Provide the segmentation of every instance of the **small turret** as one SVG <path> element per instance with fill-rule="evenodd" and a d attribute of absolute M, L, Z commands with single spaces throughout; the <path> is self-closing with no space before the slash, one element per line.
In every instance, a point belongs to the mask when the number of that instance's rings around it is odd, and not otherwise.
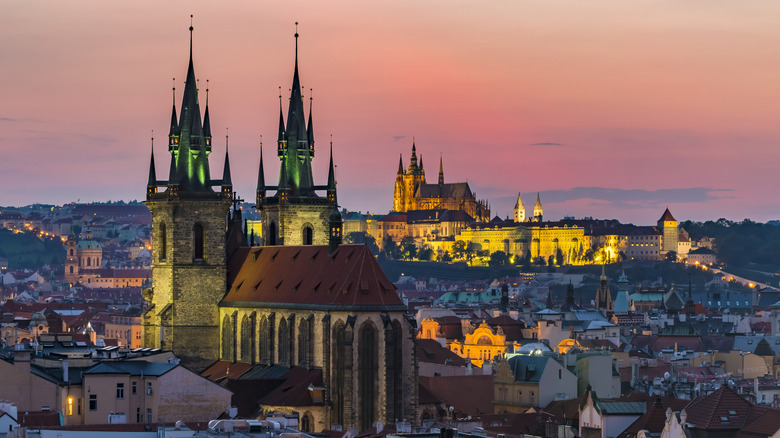
<path fill-rule="evenodd" d="M 229 137 L 226 133 L 226 147 L 225 158 L 222 183 L 221 187 L 223 196 L 228 197 L 228 198 L 232 197 L 232 181 L 230 168 L 229 155 Z"/>
<path fill-rule="evenodd" d="M 157 184 L 155 166 L 153 145 L 154 141 L 154 137 L 152 135 L 151 140 L 151 151 L 150 166 L 147 187 L 147 195 L 149 195 L 157 193 Z"/>
<path fill-rule="evenodd" d="M 256 207 L 259 208 L 262 206 L 266 196 L 266 188 L 264 178 L 263 154 L 262 149 L 262 139 L 260 145 L 260 160 L 259 165 L 257 185 L 256 192 Z"/>
<path fill-rule="evenodd" d="M 542 205 L 540 199 L 540 195 L 541 194 L 537 193 L 537 198 L 536 203 L 534 209 L 534 220 L 540 222 L 542 222 L 543 218 L 543 210 Z"/>
<path fill-rule="evenodd" d="M 335 173 L 333 161 L 333 146 L 331 140 L 330 145 L 330 158 L 328 179 L 327 188 L 327 195 L 328 199 L 332 204 L 337 205 L 337 195 L 336 188 Z"/>
<path fill-rule="evenodd" d="M 438 182 L 439 186 L 443 186 L 444 184 L 444 180 L 443 163 L 443 159 L 440 155 L 440 166 L 438 178 Z"/>
<path fill-rule="evenodd" d="M 338 209 L 338 206 L 334 206 L 329 216 L 329 254 L 332 254 L 342 242 L 343 224 L 342 216 Z"/>

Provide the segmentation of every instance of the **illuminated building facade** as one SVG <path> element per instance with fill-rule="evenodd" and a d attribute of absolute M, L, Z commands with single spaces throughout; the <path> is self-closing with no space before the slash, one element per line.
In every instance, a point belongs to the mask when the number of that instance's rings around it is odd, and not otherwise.
<path fill-rule="evenodd" d="M 310 433 L 335 428 L 367 430 L 374 423 L 417 418 L 417 368 L 414 327 L 397 292 L 365 245 L 342 245 L 342 217 L 338 210 L 332 156 L 327 186 L 314 186 L 310 166 L 314 153 L 313 130 L 310 111 L 308 124 L 304 123 L 297 58 L 296 32 L 296 62 L 286 127 L 280 113 L 278 153 L 281 162 L 278 186 L 266 186 L 261 156 L 258 174 L 257 208 L 263 216 L 263 246 L 249 246 L 232 186 L 227 150 L 222 180 L 209 178 L 208 157 L 211 147 L 208 107 L 201 122 L 191 53 L 180 118 L 172 117 L 170 141 L 171 169 L 168 182 L 157 180 L 152 154 L 146 202 L 153 216 L 153 260 L 152 289 L 143 292 L 149 306 L 142 317 L 144 347 L 171 349 L 187 365 L 194 368 L 237 363 L 261 371 L 269 367 L 290 368 L 310 379 L 311 402 L 304 406 L 286 402 L 264 407 L 284 408 L 300 414 L 302 429 Z M 274 196 L 267 196 L 267 190 L 277 190 Z M 326 196 L 317 196 L 318 190 L 326 191 Z"/>
<path fill-rule="evenodd" d="M 402 157 L 399 158 L 399 163 L 394 190 L 393 205 L 393 211 L 402 213 L 413 210 L 461 210 L 479 222 L 485 222 L 490 220 L 490 210 L 485 201 L 478 200 L 467 182 L 451 183 L 444 183 L 443 162 L 440 158 L 440 164 L 438 180 L 437 184 L 427 184 L 422 158 L 418 161 L 415 142 L 413 142 L 412 151 L 408 168 L 404 170 Z"/>

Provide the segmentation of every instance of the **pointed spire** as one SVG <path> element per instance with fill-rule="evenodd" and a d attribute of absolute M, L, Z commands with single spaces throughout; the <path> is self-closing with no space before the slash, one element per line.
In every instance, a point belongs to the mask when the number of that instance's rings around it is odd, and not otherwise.
<path fill-rule="evenodd" d="M 337 197 L 336 188 L 335 173 L 333 159 L 333 147 L 332 136 L 331 134 L 330 149 L 330 155 L 329 170 L 327 188 L 327 193 L 329 201 L 335 205 L 337 204 Z"/>
<path fill-rule="evenodd" d="M 230 169 L 229 156 L 229 141 L 228 128 L 226 128 L 226 147 L 224 167 L 223 174 L 223 179 L 222 184 L 223 188 L 228 187 L 232 187 L 232 181 Z"/>
<path fill-rule="evenodd" d="M 279 148 L 281 148 L 282 144 L 285 140 L 285 128 L 283 111 L 282 106 L 282 96 L 281 85 L 279 88 L 279 94 L 280 112 L 279 119 L 278 144 Z"/>
<path fill-rule="evenodd" d="M 265 188 L 264 176 L 263 155 L 263 149 L 262 136 L 261 134 L 260 147 L 260 159 L 258 175 L 257 186 L 257 191 L 260 192 L 262 191 L 264 196 Z"/>
<path fill-rule="evenodd" d="M 176 96 L 175 89 L 176 91 L 175 84 L 175 78 L 173 78 L 173 82 L 172 93 L 173 99 L 172 112 L 170 128 L 169 135 L 171 138 L 178 135 L 178 124 L 176 114 L 176 107 L 175 102 Z M 171 140 L 170 144 L 173 145 L 173 143 Z"/>
<path fill-rule="evenodd" d="M 398 174 L 403 174 L 403 165 L 402 154 L 398 154 L 400 155 L 399 160 Z"/>
<path fill-rule="evenodd" d="M 154 134 L 152 129 L 151 144 L 151 153 L 150 166 L 148 180 L 147 189 L 154 189 L 155 194 L 157 185 L 155 165 L 154 158 Z"/>
<path fill-rule="evenodd" d="M 410 162 L 409 169 L 412 170 L 417 170 L 418 168 L 417 164 L 416 143 L 415 137 L 413 137 L 413 141 L 412 152 L 410 158 Z"/>
<path fill-rule="evenodd" d="M 206 140 L 206 145 L 209 146 L 211 145 L 211 139 L 212 135 L 211 134 L 210 121 L 208 101 L 209 94 L 209 90 L 208 85 L 209 80 L 207 78 L 206 99 L 206 104 L 203 125 L 203 135 Z"/>
<path fill-rule="evenodd" d="M 295 46 L 295 63 L 294 74 L 290 98 L 290 104 L 288 109 L 287 126 L 286 132 L 288 141 L 296 141 L 296 144 L 288 144 L 288 147 L 300 148 L 298 143 L 307 143 L 307 138 L 304 114 L 298 65 L 298 38 L 297 27 L 298 23 L 296 21 Z"/>
<path fill-rule="evenodd" d="M 423 157 L 421 153 L 420 155 L 420 170 L 423 171 L 424 171 Z"/>
<path fill-rule="evenodd" d="M 313 97 L 312 98 L 313 89 L 310 89 L 310 107 L 308 120 L 307 133 L 307 137 L 310 150 L 313 150 L 314 146 L 313 122 L 312 119 Z"/>
<path fill-rule="evenodd" d="M 443 164 L 443 159 L 441 155 L 440 156 L 440 166 L 438 179 L 438 183 L 441 187 L 444 183 L 444 179 Z"/>

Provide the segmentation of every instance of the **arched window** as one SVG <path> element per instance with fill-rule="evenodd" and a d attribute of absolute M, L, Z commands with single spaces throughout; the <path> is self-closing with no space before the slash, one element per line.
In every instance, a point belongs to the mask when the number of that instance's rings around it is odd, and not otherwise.
<path fill-rule="evenodd" d="M 299 324 L 298 339 L 298 365 L 311 367 L 313 363 L 313 317 L 306 318 L 301 320 Z"/>
<path fill-rule="evenodd" d="M 358 385 L 359 415 L 359 430 L 368 430 L 376 420 L 376 404 L 377 394 L 376 385 L 378 378 L 378 357 L 376 331 L 370 323 L 366 323 L 360 330 L 359 335 L 358 357 L 359 367 Z"/>
<path fill-rule="evenodd" d="M 304 432 L 309 433 L 313 432 L 313 425 L 314 423 L 312 414 L 310 412 L 306 412 L 303 416 L 301 420 L 301 431 Z"/>
<path fill-rule="evenodd" d="M 289 332 L 286 319 L 282 317 L 279 322 L 278 359 L 277 363 L 285 365 L 289 364 L 290 341 Z"/>
<path fill-rule="evenodd" d="M 194 225 L 194 227 L 193 246 L 194 244 L 193 258 L 196 260 L 203 260 L 204 256 L 204 229 L 202 224 L 198 223 Z"/>
<path fill-rule="evenodd" d="M 342 425 L 346 424 L 345 411 L 345 398 L 349 392 L 346 388 L 346 361 L 347 357 L 351 357 L 352 351 L 350 347 L 345 340 L 345 324 L 339 320 L 334 327 L 333 332 L 333 400 L 334 407 L 333 412 L 333 423 Z"/>
<path fill-rule="evenodd" d="M 162 221 L 159 226 L 159 246 L 160 244 L 159 253 L 159 260 L 166 260 L 167 254 L 167 241 L 166 224 Z"/>
<path fill-rule="evenodd" d="M 70 256 L 73 256 L 74 254 L 74 250 L 72 247 L 70 250 Z"/>
<path fill-rule="evenodd" d="M 386 373 L 386 382 L 387 412 L 386 421 L 393 422 L 397 418 L 404 418 L 403 407 L 404 398 L 403 395 L 404 390 L 403 379 L 403 351 L 402 347 L 403 339 L 403 335 L 401 323 L 395 319 L 388 329 L 385 330 L 385 352 L 387 368 Z"/>
<path fill-rule="evenodd" d="M 233 344 L 231 333 L 232 335 L 232 330 L 230 318 L 229 316 L 225 316 L 223 320 L 222 329 L 222 359 L 225 360 L 232 361 L 232 342 Z"/>
<path fill-rule="evenodd" d="M 251 326 L 251 321 L 249 317 L 245 315 L 242 320 L 241 329 L 241 338 L 240 361 L 249 363 L 252 362 L 253 357 L 252 352 L 252 347 L 254 336 L 253 330 Z"/>
<path fill-rule="evenodd" d="M 277 227 L 275 222 L 271 222 L 269 226 L 268 241 L 268 245 L 272 246 L 277 244 Z"/>
<path fill-rule="evenodd" d="M 306 245 L 312 245 L 313 243 L 313 231 L 312 227 L 308 225 L 304 227 L 303 232 L 303 244 Z"/>
<path fill-rule="evenodd" d="M 91 266 L 91 258 L 88 257 L 86 260 L 87 260 L 87 266 Z"/>
<path fill-rule="evenodd" d="M 70 272 L 71 274 L 74 273 L 74 267 L 72 266 L 70 266 Z"/>

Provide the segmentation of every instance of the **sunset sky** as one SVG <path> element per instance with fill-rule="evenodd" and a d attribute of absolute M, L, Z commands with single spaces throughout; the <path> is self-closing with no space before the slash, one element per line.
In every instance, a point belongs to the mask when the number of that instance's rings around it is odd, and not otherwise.
<path fill-rule="evenodd" d="M 35 2 L 11 0 L 3 3 L 0 22 L 0 205 L 143 199 L 147 176 L 151 133 L 154 129 L 158 177 L 166 178 L 169 158 L 166 145 L 174 76 L 180 101 L 188 58 L 190 14 L 194 14 L 194 63 L 202 92 L 209 81 L 214 152 L 211 159 L 212 175 L 220 177 L 224 152 L 224 131 L 229 127 L 232 174 L 236 190 L 244 199 L 254 199 L 260 139 L 263 135 L 268 184 L 279 172 L 274 143 L 278 124 L 278 86 L 283 87 L 286 102 L 292 79 L 295 23 L 299 21 L 299 63 L 306 101 L 313 88 L 316 149 L 315 182 L 326 183 L 328 139 L 333 136 L 340 205 L 351 210 L 385 213 L 392 207 L 392 191 L 400 153 L 407 165 L 413 136 L 425 162 L 429 182 L 436 182 L 439 157 L 443 157 L 446 182 L 466 181 L 502 218 L 510 214 L 519 191 L 530 210 L 540 191 L 546 219 L 557 220 L 564 216 L 610 218 L 642 225 L 654 224 L 667 205 L 677 219 L 780 220 L 778 169 L 780 162 L 780 2 L 599 0 L 391 1 L 266 2 L 232 1 Z"/>

